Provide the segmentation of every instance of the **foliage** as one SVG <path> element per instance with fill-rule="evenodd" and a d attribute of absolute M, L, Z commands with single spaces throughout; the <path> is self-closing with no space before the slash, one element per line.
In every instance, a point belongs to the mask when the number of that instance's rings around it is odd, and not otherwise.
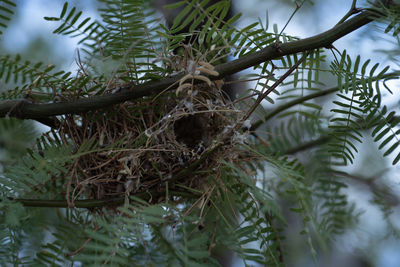
<path fill-rule="evenodd" d="M 294 36 L 287 35 L 274 24 L 271 31 L 267 17 L 239 30 L 235 25 L 241 15 L 227 18 L 230 1 L 179 1 L 166 8 L 173 9 L 181 8 L 170 28 L 164 25 L 148 0 L 99 0 L 101 21 L 85 18 L 83 13 L 66 2 L 58 16 L 44 19 L 57 25 L 53 33 L 80 38 L 82 57 L 78 54 L 78 73 L 68 72 L 43 62 L 33 63 L 16 55 L 0 55 L 0 79 L 14 89 L 2 92 L 1 100 L 25 99 L 31 103 L 57 103 L 110 95 L 122 91 L 126 85 L 140 85 L 173 77 L 181 77 L 176 93 L 165 92 L 132 100 L 128 106 L 121 103 L 118 107 L 85 114 L 65 114 L 52 118 L 56 123 L 49 132 L 41 134 L 28 130 L 26 122 L 7 117 L 17 114 L 13 109 L 0 122 L 0 147 L 9 157 L 1 157 L 2 170 L 0 178 L 0 264 L 63 266 L 67 265 L 156 266 L 219 266 L 218 251 L 232 251 L 248 266 L 257 263 L 267 266 L 284 266 L 291 253 L 287 241 L 293 216 L 300 223 L 299 234 L 310 255 L 317 261 L 320 253 L 330 248 L 335 238 L 356 226 L 360 212 L 349 200 L 347 190 L 350 175 L 346 168 L 358 158 L 359 146 L 369 134 L 385 156 L 392 156 L 394 166 L 400 161 L 399 117 L 393 109 L 383 104 L 382 95 L 392 92 L 387 82 L 398 77 L 399 73 L 357 57 L 353 59 L 345 52 L 323 47 L 279 57 L 253 66 L 253 73 L 243 78 L 254 80 L 254 86 L 223 111 L 219 110 L 227 100 L 195 98 L 200 83 L 220 89 L 214 67 L 224 62 L 228 55 L 241 59 L 268 46 L 279 50 L 279 45 L 299 40 Z M 107 160 L 122 151 L 158 148 L 163 138 L 164 144 L 179 136 L 167 135 L 166 128 L 176 130 L 178 120 L 194 108 L 217 117 L 229 112 L 243 114 L 243 118 L 229 115 L 214 141 L 202 139 L 202 146 L 190 147 L 182 144 L 182 153 L 171 153 L 170 178 L 160 166 L 165 163 L 145 151 L 141 157 L 152 157 L 147 163 L 139 162 L 137 171 L 126 181 L 121 171 L 112 177 L 114 185 L 121 181 L 115 198 L 110 192 L 85 192 L 94 188 L 87 185 L 106 178 L 77 179 L 75 175 L 88 178 L 90 169 L 101 168 L 107 164 L 122 164 L 123 160 Z M 397 36 L 399 31 L 397 6 L 374 5 L 362 12 L 375 12 L 385 26 L 384 32 Z M 86 133 L 114 119 L 112 126 L 130 129 L 108 144 L 112 129 L 91 135 Z M 10 1 L 3 1 L 0 7 L 0 27 L 6 27 L 16 5 Z M 141 184 L 148 173 L 156 184 L 140 192 L 132 190 L 133 182 Z M 328 92 L 337 94 L 331 101 L 333 108 L 327 111 L 317 99 Z M 93 167 L 81 167 L 86 154 L 106 160 Z M 322 74 L 336 77 L 337 86 L 329 90 L 323 89 Z M 389 218 L 390 208 L 378 192 L 374 192 L 377 204 Z M 130 162 L 139 161 L 139 155 L 125 153 L 123 159 Z M 8 134 L 21 141 L 18 147 L 10 146 Z M 267 100 L 275 109 L 267 112 L 260 100 Z M 127 121 L 136 126 L 134 140 L 129 140 L 132 129 Z M 60 131 L 63 122 L 71 123 L 71 129 Z M 329 63 L 327 52 L 332 52 L 336 59 Z M 73 127 L 87 125 L 82 134 Z M 250 114 L 254 125 L 246 128 Z M 304 3 L 296 3 L 296 12 Z M 123 118 L 117 116 L 123 108 Z M 176 107 L 167 109 L 172 102 Z"/>
<path fill-rule="evenodd" d="M 10 20 L 12 15 L 14 14 L 14 10 L 16 6 L 16 4 L 12 1 L 7 0 L 3 0 L 1 1 L 0 12 L 0 27 L 3 28 L 7 28 L 7 24 Z M 0 35 L 1 34 L 4 32 L 0 31 Z"/>

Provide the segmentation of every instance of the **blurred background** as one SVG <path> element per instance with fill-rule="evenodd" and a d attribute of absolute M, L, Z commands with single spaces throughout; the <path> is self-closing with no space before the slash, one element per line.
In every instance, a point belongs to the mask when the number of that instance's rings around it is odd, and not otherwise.
<path fill-rule="evenodd" d="M 400 168 L 390 165 L 392 158 L 383 158 L 372 139 L 360 145 L 357 160 L 348 170 L 352 175 L 349 179 L 348 195 L 361 214 L 358 226 L 337 237 L 333 242 L 332 249 L 321 254 L 318 262 L 319 266 L 374 266 L 383 267 L 400 266 L 400 245 L 397 231 L 400 227 L 400 211 L 399 207 L 400 185 Z M 50 34 L 57 25 L 43 20 L 43 16 L 58 16 L 64 4 L 64 0 L 17 0 L 18 10 L 0 40 L 0 48 L 3 54 L 21 54 L 22 58 L 28 59 L 33 62 L 42 61 L 54 64 L 67 71 L 76 71 L 77 39 Z M 373 63 L 380 63 L 380 69 L 389 64 L 392 68 L 398 68 L 399 45 L 396 38 L 383 34 L 382 27 L 377 23 L 372 23 L 333 43 L 340 52 L 345 48 L 352 59 L 361 54 L 361 63 L 369 58 Z M 311 36 L 331 28 L 344 16 L 351 6 L 352 0 L 341 0 L 331 1 L 315 0 L 313 5 L 307 2 L 295 15 L 285 30 L 285 34 L 302 38 Z M 267 15 L 270 26 L 277 23 L 279 31 L 286 24 L 296 7 L 292 0 L 233 0 L 233 13 L 242 13 L 243 15 L 237 27 L 244 27 L 258 20 L 265 21 Z M 299 227 L 293 226 L 292 233 L 287 233 L 286 245 L 291 251 L 290 259 L 287 259 L 288 266 L 310 266 L 314 265 L 305 246 L 297 239 Z M 0 132 L 0 156 L 4 161 L 9 155 L 7 149 L 12 149 L 17 142 L 21 148 L 14 156 L 19 155 L 30 142 L 22 137 L 17 137 L 15 133 Z M 97 10 L 99 4 L 94 0 L 72 0 L 68 3 L 82 11 L 85 17 L 99 18 Z M 384 103 L 390 107 L 398 106 L 400 100 L 398 83 L 392 81 L 389 85 L 394 94 L 384 98 Z M 374 203 L 376 194 L 384 194 L 389 201 L 391 210 L 386 215 Z M 328 88 L 336 85 L 336 80 L 327 75 L 321 79 Z M 38 132 L 47 130 L 45 126 L 31 123 L 31 127 Z M 240 260 L 234 260 L 233 266 L 244 266 Z M 358 7 L 366 7 L 366 1 L 358 1 Z M 1 91 L 6 89 L 0 80 Z M 333 54 L 326 53 L 329 61 Z M 329 69 L 329 65 L 321 67 Z"/>

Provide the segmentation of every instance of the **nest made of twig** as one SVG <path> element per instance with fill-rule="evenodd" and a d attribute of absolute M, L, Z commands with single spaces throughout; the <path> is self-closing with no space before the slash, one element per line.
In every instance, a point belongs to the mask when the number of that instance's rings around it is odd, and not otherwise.
<path fill-rule="evenodd" d="M 66 115 L 59 126 L 59 133 L 63 140 L 71 140 L 74 147 L 74 152 L 80 155 L 75 162 L 70 174 L 71 179 L 67 184 L 70 199 L 86 198 L 97 199 L 128 195 L 157 190 L 162 191 L 167 181 L 171 187 L 175 182 L 190 188 L 203 188 L 207 176 L 218 167 L 221 158 L 235 158 L 235 135 L 232 131 L 238 119 L 238 112 L 232 104 L 226 102 L 219 87 L 214 84 L 195 84 L 189 92 L 181 92 L 178 97 L 172 92 L 128 102 L 106 109 L 99 110 L 80 115 Z M 191 175 L 181 175 L 183 170 L 189 170 Z M 86 151 L 81 156 L 79 151 Z"/>

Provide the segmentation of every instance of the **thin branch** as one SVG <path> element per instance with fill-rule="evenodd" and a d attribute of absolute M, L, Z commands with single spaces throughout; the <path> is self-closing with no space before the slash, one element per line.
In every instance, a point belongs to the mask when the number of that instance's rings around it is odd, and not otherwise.
<path fill-rule="evenodd" d="M 370 190 L 372 193 L 381 197 L 387 202 L 385 203 L 389 205 L 392 207 L 396 206 L 400 204 L 400 200 L 398 196 L 392 191 L 390 187 L 384 184 L 380 184 L 376 181 L 382 180 L 380 176 L 381 175 L 385 172 L 387 171 L 387 169 L 382 171 L 381 172 L 381 173 L 374 174 L 369 177 L 364 177 L 358 174 L 357 175 L 353 174 L 350 174 L 342 172 L 338 172 L 332 171 L 333 174 L 347 178 L 359 183 L 366 185 Z"/>
<path fill-rule="evenodd" d="M 288 77 L 289 77 L 292 72 L 297 69 L 300 64 L 305 60 L 309 53 L 305 53 L 299 60 L 282 75 L 278 80 L 263 93 L 259 95 L 259 96 L 253 105 L 247 113 L 243 118 L 243 120 L 247 120 L 250 116 L 261 103 L 263 99 L 264 99 L 274 90 Z"/>
<path fill-rule="evenodd" d="M 300 104 L 309 100 L 328 95 L 336 92 L 340 89 L 337 87 L 333 87 L 328 89 L 319 91 L 315 93 L 307 95 L 303 97 L 297 98 L 282 105 L 269 112 L 264 118 L 257 121 L 253 123 L 250 129 L 250 131 L 254 131 L 257 129 L 264 123 L 273 117 L 281 112 L 290 108 L 296 105 Z M 379 79 L 397 78 L 400 76 L 400 72 L 396 71 L 388 73 L 387 73 L 381 76 L 376 76 L 371 78 L 371 81 L 375 81 Z M 360 84 L 360 80 L 355 83 Z M 350 83 L 349 86 L 352 86 L 352 83 Z"/>
<path fill-rule="evenodd" d="M 296 105 L 304 102 L 308 100 L 327 95 L 335 92 L 338 91 L 338 87 L 334 87 L 326 90 L 322 90 L 312 94 L 304 96 L 304 97 L 297 98 L 294 100 L 286 103 L 269 112 L 264 118 L 257 121 L 253 123 L 249 131 L 253 131 L 260 127 L 263 123 L 270 119 L 279 113 L 287 109 Z"/>
<path fill-rule="evenodd" d="M 152 94 L 159 93 L 168 88 L 173 88 L 184 75 L 179 75 L 158 80 L 147 82 L 140 85 L 136 85 L 132 82 L 127 84 L 121 88 L 120 92 L 116 93 L 90 97 L 67 102 L 39 104 L 30 103 L 25 99 L 21 99 L 9 100 L 0 102 L 0 117 L 11 116 L 23 119 L 34 119 L 43 118 L 65 114 L 75 114 L 84 113 L 92 110 L 104 108 Z M 277 45 L 275 44 L 267 47 L 259 51 L 242 57 L 233 61 L 221 64 L 214 68 L 219 73 L 219 77 L 209 77 L 215 80 L 224 78 L 229 75 L 270 60 L 276 59 L 284 56 L 330 46 L 333 42 L 367 24 L 373 21 L 372 12 L 366 11 L 338 25 L 327 31 L 309 38 Z"/>
<path fill-rule="evenodd" d="M 306 53 L 289 69 L 272 85 L 263 93 L 259 95 L 259 96 L 255 102 L 249 110 L 241 120 L 242 122 L 248 119 L 250 116 L 256 109 L 262 101 L 264 99 L 274 90 L 294 71 L 295 71 L 308 55 L 310 53 Z M 241 127 L 242 123 L 239 123 L 236 128 Z"/>
<path fill-rule="evenodd" d="M 92 239 L 92 237 L 89 237 L 84 243 L 83 245 L 76 250 L 70 253 L 66 253 L 65 256 L 70 257 L 75 255 L 81 252 L 87 245 Z M 97 225 L 93 231 L 95 233 L 97 232 L 100 227 L 100 225 Z"/>
<path fill-rule="evenodd" d="M 74 200 L 74 208 L 94 208 L 110 206 L 120 206 L 125 202 L 126 198 L 125 196 L 123 197 L 112 198 L 106 199 L 98 199 L 78 200 Z M 35 207 L 58 208 L 68 208 L 69 206 L 67 200 L 57 200 L 43 199 L 45 200 L 37 199 L 31 199 L 9 198 L 9 200 L 14 201 L 21 203 L 24 207 Z M 137 194 L 131 195 L 137 198 L 147 201 L 156 196 L 161 196 L 165 194 L 165 192 L 152 191 L 148 192 L 142 192 Z M 170 191 L 171 194 L 178 196 L 183 196 L 187 198 L 193 198 L 199 196 L 194 192 Z"/>
<path fill-rule="evenodd" d="M 282 153 L 281 151 L 274 151 L 274 153 L 280 153 L 285 155 L 292 154 L 293 154 L 322 145 L 328 143 L 333 137 L 330 132 L 328 132 L 324 135 L 319 137 L 318 139 L 310 141 L 306 143 L 300 144 L 300 145 L 293 148 L 287 150 Z M 394 116 L 386 123 L 390 123 L 399 119 L 399 116 Z M 367 130 L 372 128 L 368 128 L 364 125 L 358 129 L 361 130 Z M 371 126 L 374 126 L 378 125 L 382 122 L 381 121 L 377 121 L 376 123 Z M 357 122 L 360 124 L 363 122 Z M 350 131 L 352 130 L 347 130 Z"/>
<path fill-rule="evenodd" d="M 289 24 L 292 19 L 297 12 L 303 5 L 305 2 L 305 0 L 302 0 L 304 1 L 300 4 L 297 4 L 296 2 L 296 9 L 292 13 L 288 20 L 280 32 L 278 36 L 277 34 L 276 40 L 276 43 L 278 43 L 280 37 L 283 33 L 286 28 Z"/>
<path fill-rule="evenodd" d="M 337 24 L 338 25 L 342 23 L 348 19 L 348 18 L 354 14 L 355 14 L 359 12 L 360 12 L 360 10 L 356 8 L 356 4 L 357 0 L 353 0 L 352 3 L 352 4 L 349 10 L 344 16 Z"/>
<path fill-rule="evenodd" d="M 37 207 L 60 208 L 68 208 L 68 204 L 66 200 L 55 200 L 43 199 L 45 200 L 39 199 L 29 199 L 9 198 L 9 200 L 14 201 L 21 203 L 24 207 Z M 123 204 L 125 200 L 125 197 L 117 197 L 119 198 L 101 199 L 97 200 L 93 199 L 87 200 L 74 200 L 74 208 L 91 208 L 109 206 L 117 206 Z"/>
<path fill-rule="evenodd" d="M 283 152 L 283 155 L 289 155 L 293 154 L 322 145 L 328 143 L 332 138 L 332 136 L 331 136 L 327 134 L 327 135 L 321 137 L 315 140 L 310 141 L 306 143 L 304 143 L 298 146 L 287 150 Z"/>

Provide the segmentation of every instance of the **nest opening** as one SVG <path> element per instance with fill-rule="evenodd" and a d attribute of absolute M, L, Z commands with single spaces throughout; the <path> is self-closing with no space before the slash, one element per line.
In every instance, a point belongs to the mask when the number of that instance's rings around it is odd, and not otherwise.
<path fill-rule="evenodd" d="M 207 126 L 207 122 L 205 117 L 201 114 L 194 114 L 192 115 L 188 115 L 174 122 L 174 130 L 175 136 L 177 141 L 187 146 L 188 148 L 193 149 L 203 145 L 203 146 L 208 147 L 210 143 L 207 133 L 211 130 Z"/>

